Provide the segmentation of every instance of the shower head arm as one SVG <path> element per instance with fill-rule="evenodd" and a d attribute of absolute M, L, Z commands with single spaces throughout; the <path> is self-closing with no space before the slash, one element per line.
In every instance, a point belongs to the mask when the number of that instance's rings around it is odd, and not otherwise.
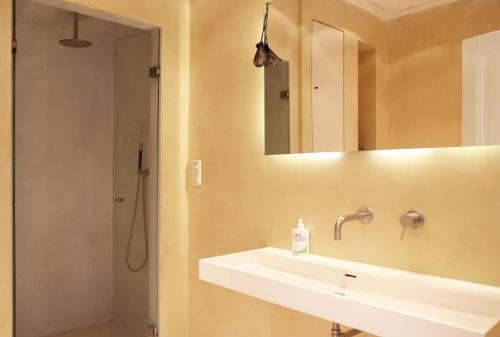
<path fill-rule="evenodd" d="M 86 48 L 92 46 L 92 42 L 85 40 L 80 40 L 79 37 L 79 14 L 75 12 L 73 14 L 73 37 L 70 39 L 63 39 L 59 41 L 60 44 L 66 47 L 77 48 Z"/>

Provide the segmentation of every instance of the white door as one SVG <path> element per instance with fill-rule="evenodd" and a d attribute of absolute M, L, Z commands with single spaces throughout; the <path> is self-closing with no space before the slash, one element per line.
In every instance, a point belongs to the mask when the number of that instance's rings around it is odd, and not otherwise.
<path fill-rule="evenodd" d="M 463 75 L 462 112 L 462 145 L 466 146 L 485 145 L 500 145 L 500 139 L 500 30 L 487 34 L 467 39 L 463 41 Z"/>
<path fill-rule="evenodd" d="M 344 150 L 344 105 L 343 98 L 344 94 L 343 90 L 344 84 L 344 36 L 343 32 L 339 30 L 315 21 L 312 22 L 312 107 L 313 131 L 313 152 L 335 152 Z"/>

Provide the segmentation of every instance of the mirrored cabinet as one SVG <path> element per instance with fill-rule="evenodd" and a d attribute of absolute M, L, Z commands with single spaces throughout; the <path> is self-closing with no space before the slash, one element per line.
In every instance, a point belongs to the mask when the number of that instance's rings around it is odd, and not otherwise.
<path fill-rule="evenodd" d="M 266 154 L 360 151 L 391 149 L 493 145 L 500 144 L 500 79 L 500 2 L 491 0 L 447 1 L 422 1 L 413 9 L 398 3 L 368 6 L 366 1 L 275 0 L 270 3 L 269 28 L 269 41 L 276 53 L 285 61 L 274 67 L 265 67 L 265 116 Z"/>

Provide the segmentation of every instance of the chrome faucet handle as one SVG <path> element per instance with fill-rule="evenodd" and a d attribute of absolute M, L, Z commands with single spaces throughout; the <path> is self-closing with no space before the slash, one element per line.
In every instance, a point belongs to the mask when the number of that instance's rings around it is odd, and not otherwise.
<path fill-rule="evenodd" d="M 400 240 L 404 240 L 407 228 L 416 229 L 420 228 L 424 225 L 425 219 L 423 213 L 417 210 L 411 210 L 407 212 L 400 218 L 400 223 L 402 227 L 402 231 L 401 235 Z"/>
<path fill-rule="evenodd" d="M 360 223 L 365 224 L 372 222 L 374 215 L 374 213 L 372 209 L 367 207 L 362 207 L 357 211 L 356 215 Z"/>

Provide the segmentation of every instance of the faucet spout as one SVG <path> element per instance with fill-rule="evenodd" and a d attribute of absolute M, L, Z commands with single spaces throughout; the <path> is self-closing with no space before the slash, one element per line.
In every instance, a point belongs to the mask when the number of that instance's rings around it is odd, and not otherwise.
<path fill-rule="evenodd" d="M 357 220 L 364 224 L 370 223 L 373 219 L 373 212 L 370 208 L 362 207 L 355 214 L 351 214 L 346 216 L 340 216 L 337 220 L 335 224 L 334 231 L 334 241 L 340 241 L 342 237 L 342 229 L 345 222 L 353 221 Z"/>
<path fill-rule="evenodd" d="M 334 231 L 334 240 L 336 241 L 340 241 L 341 239 L 341 234 L 343 223 L 345 222 L 345 218 L 341 216 L 341 217 L 338 218 L 335 224 Z"/>

